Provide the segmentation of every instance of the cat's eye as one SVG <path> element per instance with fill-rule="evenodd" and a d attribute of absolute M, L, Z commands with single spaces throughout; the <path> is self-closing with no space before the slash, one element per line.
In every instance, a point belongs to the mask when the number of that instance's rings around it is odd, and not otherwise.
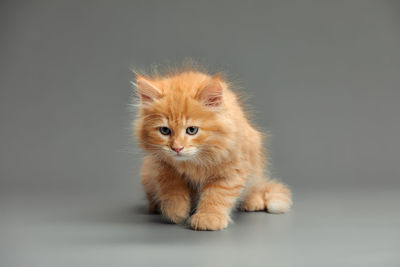
<path fill-rule="evenodd" d="M 171 134 L 171 130 L 167 127 L 160 127 L 159 130 L 161 134 L 165 135 L 169 135 Z"/>
<path fill-rule="evenodd" d="M 198 127 L 192 126 L 190 128 L 189 126 L 186 130 L 186 133 L 190 135 L 194 135 L 197 134 L 198 130 Z"/>

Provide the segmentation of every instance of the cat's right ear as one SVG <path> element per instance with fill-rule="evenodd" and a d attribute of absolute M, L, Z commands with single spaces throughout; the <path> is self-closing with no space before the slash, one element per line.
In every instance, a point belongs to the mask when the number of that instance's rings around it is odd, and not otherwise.
<path fill-rule="evenodd" d="M 162 91 L 150 81 L 142 76 L 137 74 L 136 77 L 136 84 L 138 95 L 139 95 L 142 102 L 143 103 L 150 103 L 159 98 L 162 96 Z"/>

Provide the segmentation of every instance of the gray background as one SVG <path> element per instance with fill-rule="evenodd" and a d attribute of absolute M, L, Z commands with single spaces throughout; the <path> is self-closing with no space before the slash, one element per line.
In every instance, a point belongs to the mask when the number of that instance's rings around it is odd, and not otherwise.
<path fill-rule="evenodd" d="M 1 1 L 0 9 L 0 266 L 326 266 L 400 266 L 400 220 L 398 205 L 400 201 L 400 3 L 392 1 L 196 1 Z M 167 62 L 178 63 L 189 56 L 210 66 L 211 70 L 224 70 L 248 96 L 255 123 L 272 133 L 270 148 L 274 174 L 292 187 L 294 194 L 294 207 L 291 213 L 279 216 L 263 213 L 234 213 L 235 223 L 226 230 L 218 232 L 194 232 L 182 226 L 167 224 L 157 215 L 148 215 L 138 177 L 142 156 L 131 137 L 131 114 L 128 108 L 132 92 L 129 83 L 133 78 L 130 68 L 148 68 L 150 64 Z"/>

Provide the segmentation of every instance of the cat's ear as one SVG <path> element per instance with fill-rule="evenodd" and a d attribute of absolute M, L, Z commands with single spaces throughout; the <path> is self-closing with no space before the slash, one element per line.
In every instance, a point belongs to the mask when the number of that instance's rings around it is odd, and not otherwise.
<path fill-rule="evenodd" d="M 150 81 L 142 76 L 137 74 L 136 77 L 136 83 L 137 91 L 139 95 L 142 102 L 145 103 L 149 103 L 154 101 L 162 96 L 162 91 L 157 87 Z"/>
<path fill-rule="evenodd" d="M 222 105 L 223 95 L 223 91 L 222 82 L 220 76 L 220 74 L 217 74 L 212 77 L 210 82 L 203 88 L 199 91 L 198 95 L 198 99 L 206 106 L 213 107 L 218 107 Z"/>

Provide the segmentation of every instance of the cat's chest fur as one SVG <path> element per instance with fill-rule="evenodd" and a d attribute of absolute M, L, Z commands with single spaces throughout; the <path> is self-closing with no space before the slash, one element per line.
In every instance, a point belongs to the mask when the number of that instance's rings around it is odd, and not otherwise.
<path fill-rule="evenodd" d="M 219 175 L 219 172 L 214 169 L 216 168 L 205 167 L 192 164 L 178 164 L 174 166 L 174 167 L 177 172 L 185 178 L 185 180 L 192 184 L 197 185 L 201 185 L 208 181 L 209 180 L 214 178 Z"/>
<path fill-rule="evenodd" d="M 205 167 L 200 165 L 192 164 L 184 163 L 186 164 L 180 164 L 174 165 L 174 169 L 181 175 L 182 175 L 187 182 L 198 187 L 203 185 L 213 180 L 216 180 L 222 177 L 226 177 L 228 173 L 235 174 L 240 173 L 240 176 L 246 176 L 240 169 L 237 162 L 226 162 L 218 165 L 210 166 Z"/>

